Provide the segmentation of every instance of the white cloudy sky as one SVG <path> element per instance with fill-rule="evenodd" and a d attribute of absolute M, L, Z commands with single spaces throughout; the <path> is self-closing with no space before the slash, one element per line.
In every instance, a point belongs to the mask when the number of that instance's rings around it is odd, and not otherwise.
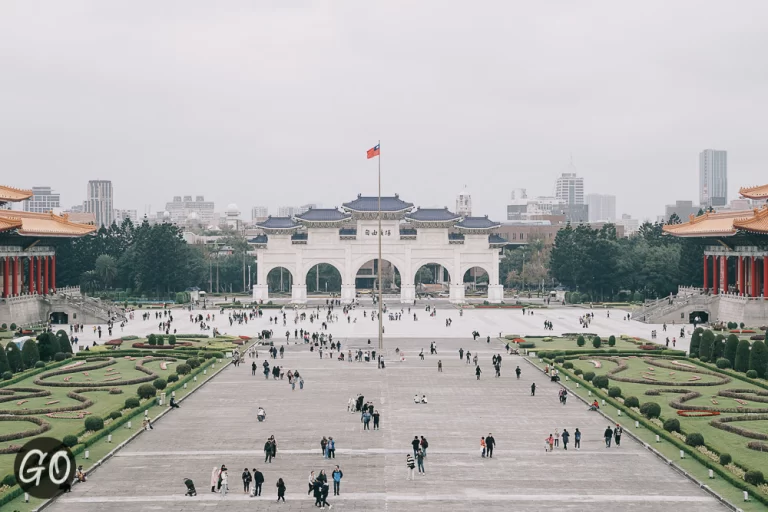
<path fill-rule="evenodd" d="M 115 186 L 115 207 L 160 210 L 173 195 L 204 195 L 221 207 L 235 201 L 244 212 L 252 206 L 317 202 L 333 207 L 362 193 L 376 194 L 376 163 L 365 160 L 365 150 L 382 139 L 383 189 L 423 206 L 451 206 L 464 183 L 470 186 L 476 213 L 502 219 L 511 189 L 525 186 L 531 195 L 551 193 L 556 175 L 566 169 L 571 153 L 589 192 L 616 193 L 618 211 L 651 218 L 676 199 L 697 199 L 698 151 L 707 148 L 728 149 L 730 197 L 734 197 L 739 185 L 766 182 L 768 2 L 760 0 L 539 1 L 281 1 L 5 0 L 0 5 L 0 182 L 17 186 L 50 185 L 61 192 L 64 207 L 83 201 L 88 179 L 111 179 Z"/>

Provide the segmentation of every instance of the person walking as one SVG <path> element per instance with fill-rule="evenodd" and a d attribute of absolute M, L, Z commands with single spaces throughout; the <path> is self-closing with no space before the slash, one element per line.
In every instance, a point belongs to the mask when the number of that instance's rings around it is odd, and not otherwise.
<path fill-rule="evenodd" d="M 554 434 L 554 447 L 559 447 L 560 434 L 558 430 L 559 429 L 555 429 Z"/>
<path fill-rule="evenodd" d="M 481 437 L 481 439 L 480 443 L 482 451 L 481 452 L 481 457 L 484 458 L 486 457 L 487 449 L 486 440 L 485 442 L 485 437 Z"/>
<path fill-rule="evenodd" d="M 308 491 L 307 495 L 309 495 L 312 493 L 314 485 L 316 480 L 315 473 L 314 471 L 311 471 L 308 478 Z"/>
<path fill-rule="evenodd" d="M 286 488 L 286 486 L 282 478 L 279 478 L 276 484 L 277 492 L 277 502 L 280 502 L 281 498 L 284 503 L 285 503 L 285 497 L 284 499 Z"/>
<path fill-rule="evenodd" d="M 407 480 L 414 480 L 415 463 L 414 458 L 409 452 L 406 457 L 406 465 L 408 469 L 408 475 L 406 479 Z"/>
<path fill-rule="evenodd" d="M 415 436 L 411 443 L 412 445 L 413 452 L 414 456 L 415 456 L 420 447 L 420 441 L 418 436 Z"/>
<path fill-rule="evenodd" d="M 580 450 L 581 434 L 581 433 L 578 428 L 576 428 L 574 434 L 574 447 L 576 450 Z"/>
<path fill-rule="evenodd" d="M 343 476 L 343 473 L 337 464 L 332 474 L 333 486 L 333 490 L 334 496 L 338 496 L 340 491 L 340 482 Z"/>
<path fill-rule="evenodd" d="M 321 453 L 324 459 L 328 457 L 327 449 L 328 441 L 327 439 L 324 435 L 320 442 L 321 446 Z"/>
<path fill-rule="evenodd" d="M 532 383 L 531 388 L 531 396 L 535 396 L 536 384 L 534 383 Z"/>
<path fill-rule="evenodd" d="M 327 448 L 326 446 L 327 452 L 327 458 L 334 458 L 335 460 L 335 442 L 333 438 L 329 436 L 328 443 Z"/>
<path fill-rule="evenodd" d="M 441 373 L 442 373 L 443 369 L 442 371 L 443 366 L 442 365 L 442 361 L 440 360 L 438 360 L 438 372 Z"/>
<path fill-rule="evenodd" d="M 225 467 L 221 472 L 219 477 L 220 479 L 220 486 L 219 491 L 222 497 L 226 496 L 228 492 L 228 472 Z"/>
<path fill-rule="evenodd" d="M 418 467 L 419 474 L 422 476 L 425 475 L 424 464 L 424 452 L 420 449 L 419 449 L 416 454 L 416 459 Z"/>
<path fill-rule="evenodd" d="M 220 471 L 219 467 L 214 467 L 211 476 L 211 492 L 216 492 L 216 489 L 219 484 L 219 477 Z"/>
<path fill-rule="evenodd" d="M 375 430 L 379 430 L 380 413 L 376 409 L 372 415 L 373 419 L 373 429 Z"/>
<path fill-rule="evenodd" d="M 255 468 L 253 470 L 253 496 L 261 496 L 262 486 L 264 482 L 264 477 L 262 473 Z"/>
<path fill-rule="evenodd" d="M 519 366 L 520 365 L 518 365 L 515 370 L 515 373 L 518 380 L 520 379 L 521 374 L 521 370 Z"/>
<path fill-rule="evenodd" d="M 273 457 L 271 440 L 268 439 L 265 443 L 264 447 L 265 459 L 264 463 L 271 463 Z"/>
<path fill-rule="evenodd" d="M 568 429 L 564 429 L 562 434 L 561 437 L 564 450 L 567 450 L 567 446 L 569 441 L 570 435 L 570 433 L 566 430 Z"/>
<path fill-rule="evenodd" d="M 615 428 L 614 431 L 614 437 L 615 445 L 616 447 L 620 447 L 621 437 L 623 433 L 623 428 L 617 423 Z"/>
<path fill-rule="evenodd" d="M 423 453 L 423 456 L 426 457 L 427 455 L 427 449 L 429 445 L 428 442 L 424 436 L 421 436 L 420 443 L 420 447 Z"/>
<path fill-rule="evenodd" d="M 321 486 L 321 494 L 320 507 L 323 508 L 327 505 L 329 509 L 333 508 L 331 504 L 327 502 L 327 498 L 329 491 L 329 485 L 325 482 L 323 482 Z"/>
<path fill-rule="evenodd" d="M 242 476 L 244 491 L 245 494 L 248 494 L 250 490 L 250 484 L 252 480 L 252 477 L 247 467 L 243 470 Z"/>
<path fill-rule="evenodd" d="M 464 352 L 463 348 L 461 348 L 459 349 L 460 361 L 463 360 Z"/>
<path fill-rule="evenodd" d="M 475 375 L 476 373 L 476 379 L 479 380 L 480 380 L 480 378 L 481 370 L 479 366 L 480 365 L 476 366 Z"/>
<path fill-rule="evenodd" d="M 486 445 L 487 449 L 487 454 L 489 458 L 492 458 L 493 448 L 494 450 L 495 444 L 495 440 L 491 433 L 489 433 L 485 440 Z"/>
<path fill-rule="evenodd" d="M 363 424 L 363 429 L 366 430 L 370 430 L 370 421 L 372 417 L 370 413 L 367 409 L 363 412 L 362 416 Z"/>
<path fill-rule="evenodd" d="M 554 448 L 554 438 L 551 433 L 545 440 L 546 444 L 545 452 L 547 451 L 552 452 Z"/>
<path fill-rule="evenodd" d="M 606 448 L 610 448 L 613 435 L 613 431 L 609 425 L 604 432 L 604 436 L 606 447 Z"/>
<path fill-rule="evenodd" d="M 256 372 L 257 366 L 255 362 L 256 361 L 252 362 L 252 376 L 255 376 Z"/>

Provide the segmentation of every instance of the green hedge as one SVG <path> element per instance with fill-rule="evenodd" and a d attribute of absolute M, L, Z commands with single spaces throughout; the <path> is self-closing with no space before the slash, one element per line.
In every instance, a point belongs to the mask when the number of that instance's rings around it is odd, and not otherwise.
<path fill-rule="evenodd" d="M 718 464 L 708 458 L 695 449 L 689 446 L 666 431 L 649 421 L 643 416 L 628 408 L 599 389 L 582 379 L 578 378 L 565 369 L 560 371 L 580 383 L 585 388 L 614 407 L 623 411 L 626 416 L 637 421 L 645 428 L 684 452 L 692 458 L 696 460 L 706 468 L 711 469 L 725 480 L 738 489 L 748 491 L 750 495 L 762 503 L 768 506 L 768 497 L 760 492 L 758 488 L 740 479 Z M 709 445 L 705 444 L 706 448 L 714 453 L 719 454 L 718 450 Z M 738 465 L 743 469 L 748 469 Z"/>
<path fill-rule="evenodd" d="M 24 371 L 15 375 L 13 378 L 4 381 L 0 381 L 0 388 L 9 386 L 17 383 L 29 377 L 34 376 L 40 373 L 49 371 L 63 365 L 70 364 L 75 360 L 70 358 L 66 360 L 47 364 L 44 368 L 36 368 Z"/>

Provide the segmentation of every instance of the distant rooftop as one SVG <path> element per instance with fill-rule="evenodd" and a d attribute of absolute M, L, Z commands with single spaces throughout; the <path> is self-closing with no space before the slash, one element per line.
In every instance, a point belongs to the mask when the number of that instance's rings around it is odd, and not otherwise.
<path fill-rule="evenodd" d="M 409 213 L 405 217 L 406 219 L 421 222 L 441 222 L 459 220 L 461 216 L 450 211 L 446 207 L 441 209 L 433 208 L 419 208 Z"/>
<path fill-rule="evenodd" d="M 360 212 L 367 212 L 378 211 L 379 199 L 377 196 L 363 196 L 359 194 L 355 200 L 343 204 L 344 209 Z M 386 212 L 395 212 L 407 210 L 413 207 L 413 204 L 401 200 L 397 194 L 394 196 L 385 196 L 381 197 L 381 211 Z"/>
<path fill-rule="evenodd" d="M 316 209 L 312 208 L 301 214 L 295 215 L 295 218 L 300 220 L 320 222 L 330 222 L 343 220 L 351 218 L 351 215 L 340 212 L 338 209 Z"/>

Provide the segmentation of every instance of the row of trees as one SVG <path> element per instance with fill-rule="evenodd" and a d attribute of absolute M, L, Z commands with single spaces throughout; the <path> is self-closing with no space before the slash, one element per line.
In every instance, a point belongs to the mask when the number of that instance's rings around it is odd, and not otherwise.
<path fill-rule="evenodd" d="M 57 248 L 57 286 L 79 285 L 89 292 L 117 289 L 130 290 L 135 294 L 144 294 L 158 296 L 192 287 L 208 288 L 210 282 L 224 284 L 224 290 L 243 291 L 243 270 L 250 264 L 255 271 L 255 260 L 247 255 L 248 245 L 243 238 L 234 235 L 223 239 L 215 246 L 200 246 L 187 244 L 182 237 L 182 230 L 178 227 L 168 223 L 150 225 L 146 220 L 137 226 L 127 219 L 121 224 L 99 229 L 96 235 L 62 241 Z M 221 248 L 227 246 L 227 255 Z"/>
<path fill-rule="evenodd" d="M 754 377 L 765 378 L 768 374 L 768 347 L 763 340 L 757 340 L 750 344 L 749 340 L 739 338 L 734 334 L 730 334 L 727 338 L 722 334 L 716 334 L 710 330 L 705 330 L 701 328 L 697 328 L 692 335 L 689 352 L 691 357 L 698 358 L 704 362 L 715 362 L 719 368 L 732 368 L 739 372 L 746 373 L 754 370 Z"/>
<path fill-rule="evenodd" d="M 4 348 L 0 346 L 0 375 L 6 380 L 16 373 L 38 366 L 44 366 L 45 362 L 64 359 L 73 353 L 68 335 L 64 330 L 60 330 L 55 333 L 51 332 L 44 332 L 38 335 L 36 340 L 26 340 L 21 350 L 16 343 L 11 341 Z"/>

